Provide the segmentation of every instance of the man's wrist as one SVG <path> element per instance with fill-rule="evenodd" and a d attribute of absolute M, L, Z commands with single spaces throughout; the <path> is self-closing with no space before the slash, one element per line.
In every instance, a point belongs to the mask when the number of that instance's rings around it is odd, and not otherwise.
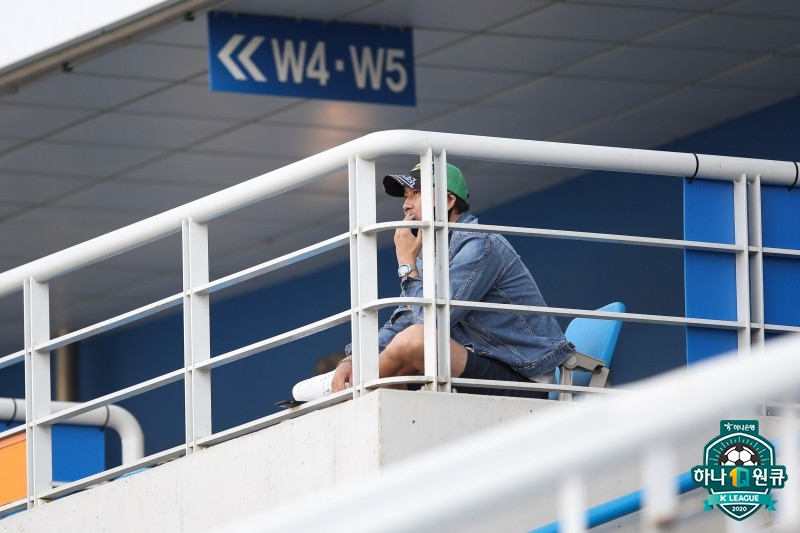
<path fill-rule="evenodd" d="M 401 278 L 405 278 L 410 275 L 414 272 L 417 272 L 417 267 L 413 262 L 408 264 L 403 264 L 399 265 L 398 270 L 398 276 Z"/>
<path fill-rule="evenodd" d="M 352 365 L 352 356 L 348 356 L 344 358 L 337 363 L 336 368 L 338 368 L 341 364 L 346 363 L 351 363 Z"/>

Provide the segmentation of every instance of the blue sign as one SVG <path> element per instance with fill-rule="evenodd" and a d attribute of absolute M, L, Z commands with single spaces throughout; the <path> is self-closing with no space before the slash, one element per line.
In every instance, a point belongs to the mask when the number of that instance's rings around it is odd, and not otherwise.
<path fill-rule="evenodd" d="M 208 14 L 210 75 L 210 90 L 405 105 L 416 104 L 414 74 L 413 30 L 360 24 L 328 22 L 217 12 Z"/>

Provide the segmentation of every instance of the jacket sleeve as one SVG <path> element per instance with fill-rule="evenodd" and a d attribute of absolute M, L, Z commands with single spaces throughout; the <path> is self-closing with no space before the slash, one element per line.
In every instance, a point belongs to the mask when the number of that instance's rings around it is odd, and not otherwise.
<path fill-rule="evenodd" d="M 481 301 L 496 282 L 502 272 L 503 266 L 501 260 L 491 261 L 492 248 L 490 240 L 482 235 L 472 234 L 462 235 L 454 237 L 457 241 L 451 244 L 451 255 L 449 269 L 450 295 L 452 300 L 465 301 Z M 422 281 L 409 280 L 403 283 L 403 296 L 422 297 Z M 450 319 L 452 325 L 462 320 L 469 311 L 468 309 L 451 307 Z"/>

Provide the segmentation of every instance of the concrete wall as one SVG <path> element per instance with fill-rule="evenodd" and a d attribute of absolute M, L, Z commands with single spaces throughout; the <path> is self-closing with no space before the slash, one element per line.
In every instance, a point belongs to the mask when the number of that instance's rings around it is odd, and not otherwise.
<path fill-rule="evenodd" d="M 147 531 L 203 531 L 215 529 L 272 506 L 313 497 L 335 487 L 376 476 L 385 465 L 392 464 L 430 448 L 521 416 L 532 416 L 544 409 L 559 407 L 555 402 L 509 398 L 495 398 L 386 390 L 293 419 L 253 434 L 229 441 L 141 473 L 107 483 L 7 518 L 0 522 L 0 531 L 18 532 L 39 531 L 112 531 L 120 533 Z"/>
<path fill-rule="evenodd" d="M 383 390 L 343 404 L 316 411 L 125 478 L 112 481 L 0 520 L 0 532 L 58 531 L 62 532 L 111 531 L 118 533 L 149 531 L 224 531 L 250 516 L 284 504 L 306 502 L 311 506 L 328 492 L 378 475 L 387 466 L 398 465 L 420 453 L 521 417 L 535 417 L 545 410 L 574 408 L 572 404 L 524 399 Z M 514 508 L 452 527 L 454 531 L 479 532 L 527 531 L 556 520 L 556 487 L 542 487 L 541 493 Z M 587 483 L 587 506 L 592 507 L 632 492 L 640 487 L 639 458 L 632 457 L 628 466 L 608 468 Z M 696 489 L 682 499 L 681 508 L 685 516 L 677 531 L 722 532 L 728 519 L 719 511 L 702 513 L 705 491 Z M 702 462 L 703 447 L 719 430 L 709 426 L 708 431 L 682 441 L 677 465 L 683 472 Z M 641 531 L 637 515 L 603 526 L 600 531 Z M 761 417 L 761 435 L 772 438 L 777 432 L 776 419 Z M 348 512 L 359 512 L 356 504 L 337 519 L 345 521 Z M 750 519 L 763 521 L 771 517 L 762 511 L 763 517 Z M 591 435 L 586 435 L 587 445 L 591 444 Z"/>

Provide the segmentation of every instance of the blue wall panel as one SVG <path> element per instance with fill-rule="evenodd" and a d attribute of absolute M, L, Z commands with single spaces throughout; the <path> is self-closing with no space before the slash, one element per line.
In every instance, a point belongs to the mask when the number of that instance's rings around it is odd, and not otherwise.
<path fill-rule="evenodd" d="M 800 262 L 800 258 L 770 256 L 765 254 L 763 267 L 764 273 L 764 304 L 765 322 L 769 324 L 795 326 L 800 326 Z M 785 187 L 765 186 L 762 190 L 762 220 L 763 246 L 800 250 L 800 187 L 789 190 Z"/>
<path fill-rule="evenodd" d="M 776 325 L 800 326 L 800 260 L 795 258 L 777 257 L 765 257 L 763 266 L 764 278 L 764 303 L 765 323 Z"/>
<path fill-rule="evenodd" d="M 105 438 L 104 433 L 100 428 L 87 426 L 58 424 L 54 426 L 52 431 L 53 461 L 53 480 L 63 482 L 74 481 L 101 472 L 105 469 Z"/>
<path fill-rule="evenodd" d="M 687 317 L 726 320 L 737 320 L 735 255 L 730 253 L 688 250 L 684 253 L 685 309 Z M 734 244 L 733 184 L 728 182 L 695 179 L 684 181 L 684 237 L 688 240 Z M 737 348 L 737 335 L 736 331 L 714 330 L 697 327 L 686 327 L 686 362 L 691 363 Z"/>

